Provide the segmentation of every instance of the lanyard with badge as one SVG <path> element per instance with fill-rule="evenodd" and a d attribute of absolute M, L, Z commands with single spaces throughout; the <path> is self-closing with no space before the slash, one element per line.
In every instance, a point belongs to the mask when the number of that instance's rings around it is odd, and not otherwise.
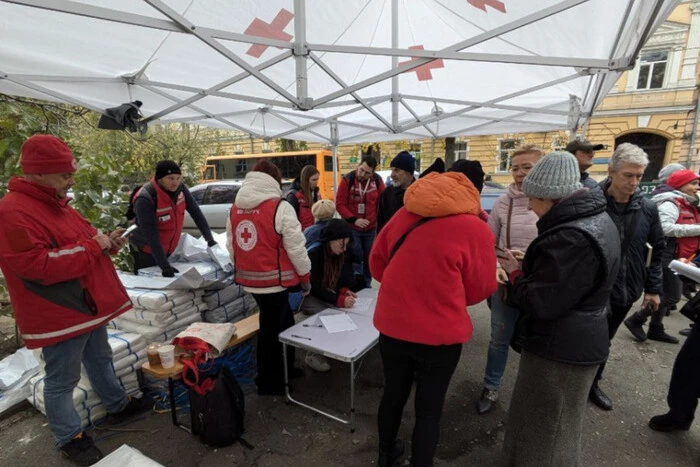
<path fill-rule="evenodd" d="M 358 214 L 364 215 L 366 210 L 365 199 L 366 193 L 368 189 L 369 185 L 371 181 L 371 177 L 367 181 L 365 185 L 364 190 L 362 190 L 361 184 L 358 180 L 358 185 L 360 185 L 359 191 L 360 195 L 360 203 L 358 203 Z"/>

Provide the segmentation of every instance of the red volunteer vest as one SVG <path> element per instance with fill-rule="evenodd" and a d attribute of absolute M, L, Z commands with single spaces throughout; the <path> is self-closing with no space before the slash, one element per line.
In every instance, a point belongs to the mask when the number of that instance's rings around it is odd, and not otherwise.
<path fill-rule="evenodd" d="M 186 207 L 185 198 L 183 192 L 179 192 L 176 202 L 173 202 L 171 197 L 158 185 L 154 178 L 149 182 L 156 189 L 156 209 L 155 213 L 160 241 L 166 255 L 170 255 L 174 251 L 178 244 L 182 232 Z M 145 245 L 143 249 L 145 253 L 151 254 L 151 249 L 149 245 Z"/>
<path fill-rule="evenodd" d="M 299 220 L 303 231 L 308 227 L 314 224 L 315 220 L 313 215 L 311 211 L 311 206 L 309 206 L 305 199 L 301 190 L 295 192 L 295 197 L 297 198 L 299 205 Z"/>
<path fill-rule="evenodd" d="M 259 288 L 279 286 L 290 287 L 297 285 L 299 281 L 296 271 L 292 264 L 282 243 L 282 236 L 275 230 L 275 219 L 278 207 L 282 200 L 278 198 L 265 201 L 253 209 L 242 209 L 233 204 L 230 217 L 233 238 L 232 245 L 234 252 L 234 275 L 236 283 L 245 286 Z"/>
<path fill-rule="evenodd" d="M 679 216 L 675 224 L 687 224 L 692 225 L 700 223 L 700 214 L 697 208 L 689 203 L 684 199 L 673 199 L 673 201 L 679 209 Z M 697 250 L 700 249 L 700 237 L 676 237 L 676 243 L 675 256 L 677 259 L 684 258 L 689 258 L 696 253 Z"/>

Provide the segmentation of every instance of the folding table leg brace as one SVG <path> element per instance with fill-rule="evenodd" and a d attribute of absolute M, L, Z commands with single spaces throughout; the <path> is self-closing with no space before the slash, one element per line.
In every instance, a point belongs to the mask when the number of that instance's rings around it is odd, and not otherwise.
<path fill-rule="evenodd" d="M 172 377 L 169 377 L 168 380 L 169 398 L 171 410 L 171 413 L 173 425 L 186 431 L 191 434 L 191 429 L 186 426 L 179 423 L 177 415 L 177 410 L 175 397 L 174 390 L 174 381 Z"/>
<path fill-rule="evenodd" d="M 355 363 L 352 359 L 350 362 L 350 415 L 348 420 L 344 419 L 299 401 L 291 397 L 289 389 L 288 367 L 287 360 L 287 344 L 282 342 L 283 346 L 284 374 L 285 390 L 287 401 L 298 405 L 347 425 L 350 425 L 351 432 L 355 433 L 355 379 L 356 375 L 355 368 Z"/>

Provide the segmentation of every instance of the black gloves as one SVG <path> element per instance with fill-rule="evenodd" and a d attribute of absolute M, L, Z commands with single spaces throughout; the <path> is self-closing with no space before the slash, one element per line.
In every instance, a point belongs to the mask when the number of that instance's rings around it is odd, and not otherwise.
<path fill-rule="evenodd" d="M 180 271 L 175 268 L 169 265 L 167 266 L 162 268 L 162 276 L 165 277 L 174 277 L 175 273 L 177 273 Z"/>
<path fill-rule="evenodd" d="M 208 246 L 208 247 L 212 247 L 218 244 L 217 243 L 215 240 L 211 240 L 207 242 Z"/>

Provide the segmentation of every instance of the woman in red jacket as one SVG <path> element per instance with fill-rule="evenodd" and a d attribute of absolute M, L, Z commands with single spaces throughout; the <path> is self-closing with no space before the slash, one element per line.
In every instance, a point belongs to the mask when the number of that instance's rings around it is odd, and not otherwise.
<path fill-rule="evenodd" d="M 320 192 L 318 185 L 320 173 L 313 165 L 308 165 L 303 167 L 299 177 L 294 180 L 291 191 L 288 194 L 286 199 L 294 208 L 301 225 L 302 231 L 314 224 L 315 219 L 311 211 L 313 204 L 321 199 Z"/>
<path fill-rule="evenodd" d="M 370 256 L 370 266 L 373 278 L 381 282 L 373 324 L 380 331 L 379 344 L 384 369 L 385 387 L 378 414 L 379 442 L 379 466 L 392 465 L 403 455 L 403 443 L 396 438 L 401 421 L 403 409 L 415 380 L 416 421 L 413 432 L 411 461 L 414 466 L 431 466 L 439 437 L 439 427 L 446 391 L 461 355 L 462 345 L 470 339 L 473 327 L 466 307 L 486 299 L 496 288 L 495 238 L 486 223 L 478 217 L 481 210 L 478 191 L 463 173 L 450 172 L 443 174 L 432 173 L 412 184 L 404 194 L 404 205 L 378 235 Z M 445 232 L 469 232 L 469 236 L 446 235 Z"/>

